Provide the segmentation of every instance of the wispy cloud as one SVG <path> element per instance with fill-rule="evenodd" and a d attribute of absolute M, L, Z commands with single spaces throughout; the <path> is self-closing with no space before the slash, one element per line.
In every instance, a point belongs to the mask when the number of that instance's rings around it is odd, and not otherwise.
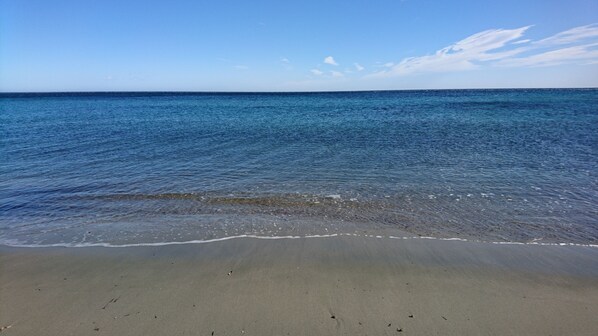
<path fill-rule="evenodd" d="M 339 65 L 334 59 L 332 56 L 329 56 L 324 59 L 324 63 L 327 64 L 337 66 Z"/>
<path fill-rule="evenodd" d="M 365 68 L 358 63 L 354 63 L 354 65 L 357 71 L 363 71 Z"/>
<path fill-rule="evenodd" d="M 344 73 L 342 73 L 338 71 L 331 71 L 330 74 L 331 72 L 331 76 L 337 78 L 345 76 L 342 74 Z"/>
<path fill-rule="evenodd" d="M 459 71 L 475 69 L 485 66 L 517 66 L 521 67 L 546 66 L 582 61 L 586 64 L 598 59 L 598 25 L 594 24 L 571 29 L 535 42 L 528 39 L 520 39 L 531 26 L 512 29 L 493 29 L 480 32 L 439 50 L 431 55 L 406 58 L 397 64 L 388 63 L 384 65 L 388 68 L 369 75 L 375 77 L 391 77 L 423 72 L 440 72 Z"/>
<path fill-rule="evenodd" d="M 234 68 L 238 70 L 245 70 L 249 69 L 249 67 L 245 65 L 235 65 Z"/>
<path fill-rule="evenodd" d="M 584 26 L 576 27 L 560 33 L 554 35 L 536 42 L 536 44 L 553 45 L 560 45 L 573 43 L 591 39 L 595 39 L 598 38 L 598 24 L 593 24 Z"/>
<path fill-rule="evenodd" d="M 527 43 L 531 41 L 530 39 L 522 39 L 524 40 L 520 40 L 512 42 L 512 44 L 523 44 Z"/>
<path fill-rule="evenodd" d="M 562 64 L 580 60 L 591 61 L 598 61 L 598 49 L 596 49 L 598 43 L 593 44 L 569 47 L 545 52 L 524 57 L 512 58 L 499 61 L 496 65 L 514 67 L 520 67 L 525 66 L 529 67 L 550 66 Z"/>
<path fill-rule="evenodd" d="M 317 76 L 321 76 L 323 73 L 323 72 L 317 69 L 311 69 L 310 72 L 315 75 Z"/>
<path fill-rule="evenodd" d="M 289 59 L 285 57 L 281 57 L 280 60 L 280 62 L 283 68 L 288 71 L 293 69 L 293 67 L 290 60 Z"/>

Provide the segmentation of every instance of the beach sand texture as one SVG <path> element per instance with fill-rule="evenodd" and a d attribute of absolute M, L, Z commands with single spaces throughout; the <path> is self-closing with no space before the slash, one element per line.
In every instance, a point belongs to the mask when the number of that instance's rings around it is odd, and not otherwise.
<path fill-rule="evenodd" d="M 111 248 L 0 248 L 0 324 L 3 335 L 405 335 L 597 335 L 598 330 L 598 248 L 569 246 L 497 245 L 484 243 L 414 239 L 408 240 L 379 239 L 366 237 L 335 237 L 267 240 L 244 238 L 206 244 L 151 247 Z"/>

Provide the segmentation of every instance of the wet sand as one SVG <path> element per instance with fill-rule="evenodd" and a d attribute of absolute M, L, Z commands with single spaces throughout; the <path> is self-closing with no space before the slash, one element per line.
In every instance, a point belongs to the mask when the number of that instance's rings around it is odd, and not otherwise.
<path fill-rule="evenodd" d="M 203 244 L 151 247 L 109 248 L 18 248 L 0 247 L 0 327 L 11 327 L 1 331 L 1 335 L 375 335 L 597 335 L 598 328 L 598 248 L 574 246 L 500 245 L 484 243 L 417 239 L 400 240 L 359 237 L 321 238 L 267 240 L 246 238 Z"/>

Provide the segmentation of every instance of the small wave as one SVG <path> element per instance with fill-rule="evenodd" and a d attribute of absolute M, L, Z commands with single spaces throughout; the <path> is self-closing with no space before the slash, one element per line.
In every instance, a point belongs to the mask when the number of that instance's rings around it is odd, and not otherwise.
<path fill-rule="evenodd" d="M 598 244 L 591 244 L 569 243 L 562 242 L 556 243 L 545 243 L 535 241 L 527 242 L 515 242 L 505 241 L 501 242 L 497 241 L 487 241 L 471 239 L 457 238 L 442 238 L 421 236 L 415 237 L 396 237 L 390 236 L 386 238 L 393 239 L 424 239 L 446 241 L 452 241 L 469 242 L 490 244 L 503 245 L 524 245 L 531 246 L 529 245 L 546 246 L 566 246 L 589 247 L 598 248 Z"/>
<path fill-rule="evenodd" d="M 341 200 L 341 195 L 336 194 L 324 195 L 281 194 L 275 195 L 267 195 L 259 196 L 247 194 L 215 195 L 207 193 L 160 193 L 156 194 L 117 194 L 86 196 L 76 196 L 72 198 L 96 200 L 119 201 L 169 200 L 185 200 L 217 205 L 245 205 L 279 207 L 283 206 L 296 207 L 307 207 L 323 203 L 335 203 Z"/>
<path fill-rule="evenodd" d="M 542 246 L 569 246 L 598 248 L 598 244 L 590 244 L 568 243 L 563 242 L 557 243 L 550 243 L 533 241 L 531 242 L 511 242 L 507 241 L 501 242 L 485 241 L 472 239 L 456 238 L 443 238 L 423 236 L 401 236 L 361 235 L 353 233 L 336 233 L 334 234 L 291 236 L 274 236 L 242 235 L 230 236 L 218 238 L 202 240 L 178 241 L 166 242 L 144 243 L 119 244 L 103 243 L 66 243 L 44 244 L 22 244 L 16 241 L 8 241 L 0 242 L 0 245 L 11 247 L 32 248 L 44 248 L 53 247 L 76 248 L 94 247 L 115 248 L 146 247 L 154 247 L 176 245 L 202 244 L 213 243 L 236 239 L 255 239 L 272 240 L 293 239 L 330 238 L 342 236 L 349 236 L 379 239 L 412 240 L 429 240 L 459 242 L 484 243 L 484 244 L 507 245 Z"/>

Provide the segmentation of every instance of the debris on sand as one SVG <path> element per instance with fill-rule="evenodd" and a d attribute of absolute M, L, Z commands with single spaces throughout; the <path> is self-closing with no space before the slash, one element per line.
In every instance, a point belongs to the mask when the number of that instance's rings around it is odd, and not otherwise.
<path fill-rule="evenodd" d="M 120 296 L 116 298 L 113 298 L 100 309 L 106 309 L 106 307 L 112 303 L 114 303 L 118 301 L 120 297 Z"/>

